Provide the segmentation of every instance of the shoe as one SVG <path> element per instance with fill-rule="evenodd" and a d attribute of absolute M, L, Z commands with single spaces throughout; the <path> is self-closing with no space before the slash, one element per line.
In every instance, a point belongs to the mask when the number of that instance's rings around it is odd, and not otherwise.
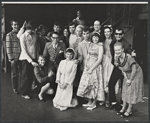
<path fill-rule="evenodd" d="M 31 97 L 28 95 L 22 95 L 22 97 L 26 99 L 30 99 Z"/>
<path fill-rule="evenodd" d="M 92 106 L 90 106 L 86 109 L 88 110 L 92 110 L 96 108 L 96 105 Z"/>
<path fill-rule="evenodd" d="M 116 110 L 117 106 L 116 104 L 112 105 L 113 104 L 109 104 L 109 107 L 105 109 L 111 110 L 114 109 L 112 110 Z"/>
<path fill-rule="evenodd" d="M 88 103 L 86 104 L 82 104 L 83 107 L 88 107 L 92 105 Z"/>
<path fill-rule="evenodd" d="M 39 94 L 38 96 L 38 100 L 43 101 L 41 102 L 46 102 L 46 99 L 42 98 L 42 99 L 39 98 Z"/>
<path fill-rule="evenodd" d="M 132 114 L 132 112 L 128 112 L 126 111 L 125 113 L 120 115 L 120 117 L 125 118 L 130 117 Z"/>
<path fill-rule="evenodd" d="M 115 114 L 120 115 L 121 115 L 125 113 L 125 110 L 122 110 L 122 109 Z"/>
<path fill-rule="evenodd" d="M 104 105 L 104 102 L 100 102 L 99 104 L 100 106 Z"/>
<path fill-rule="evenodd" d="M 105 103 L 105 108 L 109 108 L 110 106 L 110 104 L 109 103 Z"/>
<path fill-rule="evenodd" d="M 13 89 L 13 91 L 15 94 L 19 94 L 18 93 L 17 89 Z"/>

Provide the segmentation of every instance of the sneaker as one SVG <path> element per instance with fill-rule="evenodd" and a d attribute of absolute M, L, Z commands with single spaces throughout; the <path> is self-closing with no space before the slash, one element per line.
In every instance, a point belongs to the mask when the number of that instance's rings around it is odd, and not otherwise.
<path fill-rule="evenodd" d="M 22 95 L 22 97 L 26 99 L 30 99 L 31 97 L 27 95 Z"/>

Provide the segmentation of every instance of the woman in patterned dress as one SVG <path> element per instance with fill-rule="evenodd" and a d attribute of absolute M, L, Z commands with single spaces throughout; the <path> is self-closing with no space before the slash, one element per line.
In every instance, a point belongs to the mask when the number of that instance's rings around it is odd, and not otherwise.
<path fill-rule="evenodd" d="M 132 56 L 128 54 L 124 53 L 124 49 L 122 47 L 122 43 L 119 42 L 114 45 L 115 55 L 115 65 L 117 65 L 122 71 L 124 75 L 124 78 L 122 90 L 122 94 L 123 106 L 121 110 L 116 114 L 118 114 L 122 117 L 127 117 L 131 116 L 132 112 L 133 103 L 134 104 L 135 104 L 142 101 L 143 93 L 143 73 L 141 67 L 140 67 Z"/>
<path fill-rule="evenodd" d="M 102 65 L 101 65 L 103 54 L 103 44 L 100 35 L 98 33 L 94 33 L 92 36 L 92 42 L 89 48 L 88 55 L 86 60 L 84 69 L 79 85 L 77 93 L 77 96 L 83 97 L 88 99 L 88 103 L 87 104 L 83 104 L 83 106 L 87 107 L 87 110 L 94 110 L 92 109 L 96 108 L 96 102 L 99 101 L 103 101 L 105 100 L 103 84 L 102 69 Z"/>

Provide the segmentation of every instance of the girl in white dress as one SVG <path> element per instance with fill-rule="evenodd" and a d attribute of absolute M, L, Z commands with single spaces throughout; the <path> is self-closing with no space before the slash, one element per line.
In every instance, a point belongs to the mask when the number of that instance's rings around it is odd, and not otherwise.
<path fill-rule="evenodd" d="M 56 83 L 58 83 L 56 94 L 53 100 L 53 103 L 54 107 L 60 109 L 61 111 L 65 110 L 69 107 L 75 107 L 77 104 L 77 100 L 76 100 L 72 98 L 73 94 L 73 83 L 76 73 L 77 67 L 77 63 L 76 65 L 73 59 L 74 55 L 74 50 L 72 48 L 68 48 L 66 51 L 66 59 L 61 61 L 58 68 L 57 73 L 56 79 Z"/>

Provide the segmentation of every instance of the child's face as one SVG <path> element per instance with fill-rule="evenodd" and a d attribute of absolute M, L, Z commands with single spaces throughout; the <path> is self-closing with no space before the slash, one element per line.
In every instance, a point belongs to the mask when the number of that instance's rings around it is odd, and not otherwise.
<path fill-rule="evenodd" d="M 38 62 L 40 66 L 44 66 L 46 62 L 44 58 L 40 57 L 39 56 Z"/>
<path fill-rule="evenodd" d="M 89 31 L 85 32 L 83 30 L 83 34 L 84 40 L 88 40 L 90 36 L 90 35 Z"/>
<path fill-rule="evenodd" d="M 71 60 L 73 59 L 73 54 L 69 52 L 67 52 L 66 55 L 66 59 Z"/>

